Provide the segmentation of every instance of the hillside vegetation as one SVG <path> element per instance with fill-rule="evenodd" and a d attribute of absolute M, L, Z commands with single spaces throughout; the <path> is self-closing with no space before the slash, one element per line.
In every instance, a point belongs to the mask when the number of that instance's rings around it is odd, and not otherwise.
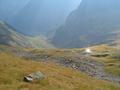
<path fill-rule="evenodd" d="M 119 45 L 114 47 L 106 45 L 102 45 L 98 46 L 95 46 L 91 48 L 93 51 L 101 53 L 106 53 L 106 52 L 110 54 L 106 57 L 100 57 L 102 58 L 97 57 L 94 59 L 99 60 L 103 62 L 104 62 L 105 66 L 105 70 L 109 73 L 113 74 L 114 75 L 120 76 L 120 49 Z"/>
<path fill-rule="evenodd" d="M 118 90 L 120 89 L 119 85 L 116 85 L 105 81 L 99 80 L 97 80 L 75 70 L 63 67 L 53 63 L 37 62 L 33 61 L 29 61 L 19 58 L 15 56 L 6 54 L 4 53 L 0 53 L 0 90 Z M 23 81 L 24 74 L 25 75 L 36 71 L 40 71 L 45 74 L 46 78 L 44 80 L 34 83 L 27 83 Z"/>

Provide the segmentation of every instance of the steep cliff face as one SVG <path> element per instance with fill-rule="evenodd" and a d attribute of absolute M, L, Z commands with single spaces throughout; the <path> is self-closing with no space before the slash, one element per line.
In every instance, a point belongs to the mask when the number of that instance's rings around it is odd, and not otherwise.
<path fill-rule="evenodd" d="M 68 18 L 65 25 L 58 29 L 56 33 L 54 39 L 53 37 L 53 42 L 56 46 L 61 47 L 70 47 L 68 48 L 75 47 L 84 47 L 90 45 L 97 44 L 105 42 L 109 42 L 108 39 L 110 40 L 111 39 L 114 37 L 115 39 L 116 34 L 115 33 L 113 34 L 114 31 L 120 31 L 120 12 L 119 10 L 120 6 L 120 2 L 119 0 L 113 1 L 115 0 L 82 0 L 82 2 L 78 9 L 71 13 Z"/>

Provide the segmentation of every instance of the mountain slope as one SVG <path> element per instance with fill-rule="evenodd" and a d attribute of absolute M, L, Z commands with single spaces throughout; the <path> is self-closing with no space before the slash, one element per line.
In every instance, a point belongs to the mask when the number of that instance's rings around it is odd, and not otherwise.
<path fill-rule="evenodd" d="M 54 38 L 53 37 L 53 42 L 56 46 L 61 47 L 66 47 L 70 48 L 79 47 L 84 47 L 88 46 L 105 42 L 109 42 L 109 39 L 113 39 L 116 38 L 116 35 L 120 35 L 120 33 L 115 33 L 113 33 L 118 31 L 120 32 L 120 20 L 119 18 L 120 14 L 119 9 L 120 5 L 120 1 L 119 0 L 113 1 L 115 0 L 98 0 L 100 1 L 94 0 L 83 0 L 81 3 L 81 4 L 78 9 L 71 13 L 68 18 L 64 26 L 60 26 L 62 27 L 57 30 L 57 31 Z"/>
<path fill-rule="evenodd" d="M 28 89 L 33 90 L 98 90 L 96 89 L 105 90 L 119 90 L 120 88 L 120 87 L 118 84 L 114 84 L 106 81 L 100 80 L 98 80 L 89 76 L 85 74 L 69 68 L 66 68 L 62 66 L 56 65 L 55 63 L 37 62 L 20 58 L 14 55 L 14 56 L 10 54 L 12 52 L 9 52 L 9 54 L 4 53 L 0 53 L 0 90 L 24 90 Z M 38 82 L 32 83 L 28 83 L 23 81 L 24 76 L 34 72 L 37 72 L 35 71 L 40 71 L 45 74 L 45 79 Z"/>
<path fill-rule="evenodd" d="M 10 45 L 13 46 L 24 47 L 31 48 L 29 47 L 38 48 L 52 48 L 53 46 L 49 43 L 48 43 L 47 39 L 46 39 L 42 37 L 33 37 L 27 36 L 17 32 L 10 26 L 4 22 L 2 21 L 0 21 L 0 44 Z"/>

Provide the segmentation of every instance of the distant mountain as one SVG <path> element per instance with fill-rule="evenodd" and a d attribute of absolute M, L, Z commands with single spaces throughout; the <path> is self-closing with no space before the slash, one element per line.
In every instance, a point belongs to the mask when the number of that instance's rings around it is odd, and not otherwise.
<path fill-rule="evenodd" d="M 11 0 L 0 0 L 0 18 L 6 21 L 11 25 L 17 29 L 19 31 L 26 34 L 33 35 L 45 34 L 47 37 L 46 33 L 52 31 L 50 30 L 55 30 L 57 28 L 62 24 L 64 23 L 68 15 L 75 9 L 76 9 L 79 4 L 81 0 Z"/>
<path fill-rule="evenodd" d="M 53 46 L 49 43 L 48 42 L 46 38 L 45 40 L 45 38 L 41 36 L 42 37 L 38 36 L 40 37 L 33 37 L 27 36 L 23 34 L 19 33 L 12 27 L 6 23 L 2 21 L 0 21 L 0 44 L 13 46 L 18 47 L 34 48 L 53 48 Z"/>
<path fill-rule="evenodd" d="M 111 40 L 115 40 L 116 36 L 119 36 L 120 34 L 115 32 L 120 32 L 120 9 L 119 11 L 120 5 L 120 0 L 82 0 L 81 4 L 80 4 L 79 8 L 71 13 L 66 21 L 65 25 L 61 26 L 57 31 L 53 39 L 53 43 L 58 47 L 67 48 L 84 47 L 89 46 L 96 44 L 111 42 Z"/>
<path fill-rule="evenodd" d="M 15 15 L 20 11 L 28 4 L 30 0 L 11 0 L 13 1 L 9 0 L 0 0 L 0 19 L 2 19 L 8 21 L 14 18 Z"/>

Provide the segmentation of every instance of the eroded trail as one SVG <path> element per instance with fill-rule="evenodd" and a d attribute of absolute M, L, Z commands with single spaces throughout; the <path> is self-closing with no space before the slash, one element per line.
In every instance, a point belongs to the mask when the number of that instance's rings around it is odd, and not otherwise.
<path fill-rule="evenodd" d="M 107 80 L 108 81 L 120 83 L 120 77 L 118 76 L 114 76 L 111 74 L 106 73 L 104 70 L 104 64 L 102 63 L 97 62 L 91 59 L 92 58 L 85 57 L 81 58 L 79 57 L 75 57 L 74 60 L 70 59 L 71 60 L 61 59 L 57 60 L 60 62 L 57 62 L 65 66 L 70 67 L 72 68 L 88 74 L 89 75 L 93 77 L 95 77 L 99 79 Z"/>

